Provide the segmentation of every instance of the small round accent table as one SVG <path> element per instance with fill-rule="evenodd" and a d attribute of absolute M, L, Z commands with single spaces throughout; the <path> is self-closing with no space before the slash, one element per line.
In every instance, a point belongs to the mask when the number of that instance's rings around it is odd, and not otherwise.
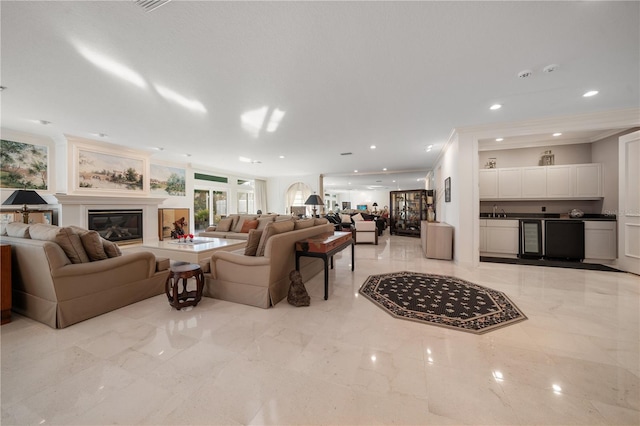
<path fill-rule="evenodd" d="M 179 310 L 182 308 L 190 306 L 197 306 L 202 297 L 204 282 L 204 276 L 202 270 L 198 264 L 183 263 L 175 265 L 170 268 L 170 272 L 165 285 L 165 291 L 170 305 Z M 187 282 L 189 278 L 195 278 L 197 287 L 192 291 L 187 291 Z M 179 292 L 179 283 L 182 278 L 182 292 Z"/>

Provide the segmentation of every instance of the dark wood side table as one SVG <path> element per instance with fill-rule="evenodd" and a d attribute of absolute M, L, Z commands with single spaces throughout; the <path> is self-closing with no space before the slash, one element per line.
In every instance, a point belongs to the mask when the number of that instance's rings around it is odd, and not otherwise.
<path fill-rule="evenodd" d="M 0 280 L 1 294 L 0 292 L 1 312 L 1 324 L 5 324 L 11 322 L 12 295 L 11 246 L 6 244 L 0 245 L 0 269 L 1 271 Z"/>
<path fill-rule="evenodd" d="M 203 271 L 198 264 L 183 263 L 174 265 L 170 268 L 170 272 L 165 285 L 165 291 L 170 305 L 179 310 L 184 307 L 195 306 L 200 302 L 203 293 L 204 279 Z M 196 290 L 187 291 L 187 280 L 194 277 L 196 281 Z M 179 291 L 180 280 L 182 280 L 182 292 Z"/>
<path fill-rule="evenodd" d="M 341 232 L 337 231 L 332 233 L 325 233 L 296 242 L 296 256 L 295 260 L 296 270 L 299 270 L 299 260 L 301 256 L 321 258 L 324 262 L 324 299 L 328 300 L 328 260 L 330 260 L 331 267 L 333 270 L 333 256 L 347 247 L 351 245 L 351 270 L 354 271 L 355 264 L 354 259 L 354 242 L 351 232 Z"/>

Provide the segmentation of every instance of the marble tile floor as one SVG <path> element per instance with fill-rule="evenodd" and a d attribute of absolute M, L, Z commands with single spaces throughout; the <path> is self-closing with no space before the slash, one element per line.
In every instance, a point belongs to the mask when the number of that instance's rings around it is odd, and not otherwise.
<path fill-rule="evenodd" d="M 191 425 L 327 424 L 370 425 L 382 424 L 635 425 L 640 424 L 640 278 L 632 274 L 485 263 L 470 269 L 450 262 L 423 258 L 418 239 L 385 234 L 378 245 L 356 245 L 356 271 L 349 271 L 350 253 L 338 255 L 331 275 L 330 298 L 324 302 L 322 273 L 305 283 L 312 297 L 311 307 L 295 308 L 284 301 L 267 310 L 206 298 L 197 307 L 179 311 L 170 308 L 164 294 L 58 331 L 15 314 L 12 322 L 1 327 L 1 425 L 96 425 L 100 424 Z M 402 270 L 451 275 L 504 292 L 528 315 L 528 320 L 480 336 L 393 318 L 357 293 L 367 275 Z"/>

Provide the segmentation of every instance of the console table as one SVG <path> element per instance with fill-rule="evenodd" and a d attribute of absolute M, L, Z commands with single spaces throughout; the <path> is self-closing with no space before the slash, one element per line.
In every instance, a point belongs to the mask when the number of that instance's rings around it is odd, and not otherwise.
<path fill-rule="evenodd" d="M 354 271 L 355 264 L 354 259 L 354 243 L 351 232 L 341 232 L 337 231 L 332 233 L 325 233 L 296 242 L 296 255 L 295 259 L 296 265 L 296 270 L 299 271 L 299 260 L 301 256 L 321 258 L 324 262 L 324 299 L 328 300 L 328 260 L 333 270 L 333 255 L 341 251 L 351 245 L 351 270 Z"/>

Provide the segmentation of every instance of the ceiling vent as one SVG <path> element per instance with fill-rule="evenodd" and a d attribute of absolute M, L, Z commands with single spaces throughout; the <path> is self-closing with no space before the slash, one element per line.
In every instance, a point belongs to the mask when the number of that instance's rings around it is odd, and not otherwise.
<path fill-rule="evenodd" d="M 558 69 L 558 65 L 556 64 L 551 64 L 543 68 L 543 72 L 546 73 L 551 73 L 557 70 Z"/>
<path fill-rule="evenodd" d="M 143 8 L 146 12 L 150 12 L 164 5 L 170 1 L 172 0 L 136 0 L 136 4 Z"/>
<path fill-rule="evenodd" d="M 345 156 L 352 155 L 352 152 L 343 152 L 345 153 L 340 153 L 341 156 Z"/>
<path fill-rule="evenodd" d="M 531 77 L 533 73 L 531 70 L 524 70 L 518 73 L 518 77 L 522 79 Z"/>

